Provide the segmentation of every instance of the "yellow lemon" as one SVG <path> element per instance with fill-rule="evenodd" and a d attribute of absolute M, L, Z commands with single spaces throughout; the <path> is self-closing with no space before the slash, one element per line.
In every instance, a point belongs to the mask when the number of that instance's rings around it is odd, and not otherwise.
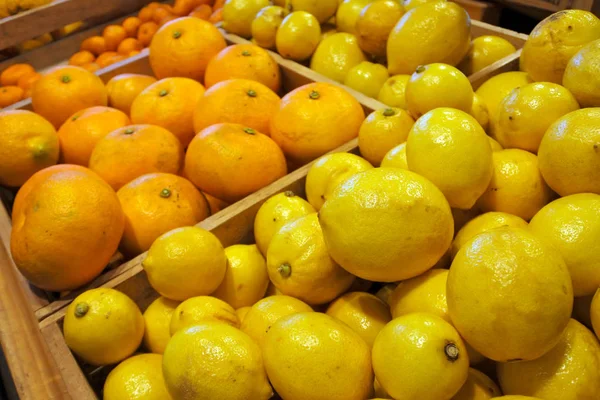
<path fill-rule="evenodd" d="M 151 303 L 145 311 L 143 315 L 145 326 L 143 342 L 145 347 L 153 353 L 163 354 L 167 344 L 171 337 L 170 330 L 170 324 L 173 313 L 180 302 L 168 299 L 161 296 Z"/>
<path fill-rule="evenodd" d="M 418 67 L 411 77 L 406 87 L 406 100 L 409 111 L 416 119 L 428 112 L 436 108 L 445 107 L 449 107 L 461 110 L 467 112 L 471 111 L 473 104 L 473 90 L 469 81 L 465 75 L 456 68 L 446 64 L 436 63 Z"/>
<path fill-rule="evenodd" d="M 434 63 L 442 63 L 455 65 L 463 59 L 470 46 L 470 19 L 466 11 L 456 3 L 437 1 L 427 3 L 412 9 L 402 16 L 390 34 L 387 45 L 388 66 L 390 74 L 412 74 L 419 66 Z M 425 31 L 422 27 L 428 27 Z"/>
<path fill-rule="evenodd" d="M 381 162 L 381 167 L 388 168 L 399 168 L 408 170 L 407 160 L 406 159 L 406 141 L 396 146 L 387 152 Z"/>
<path fill-rule="evenodd" d="M 336 13 L 338 6 L 338 0 L 321 0 L 317 1 L 311 0 L 286 0 L 286 6 L 290 12 L 301 11 L 305 11 L 315 16 L 319 22 L 322 24 L 328 21 Z"/>
<path fill-rule="evenodd" d="M 384 84 L 389 77 L 387 70 L 383 65 L 366 61 L 364 61 L 349 70 L 344 80 L 344 85 L 349 87 L 370 97 L 376 98 Z"/>
<path fill-rule="evenodd" d="M 283 57 L 297 61 L 303 61 L 311 57 L 320 42 L 321 36 L 321 29 L 318 21 L 312 14 L 302 11 L 297 11 L 291 13 L 283 20 L 276 33 L 276 46 L 277 50 Z"/>
<path fill-rule="evenodd" d="M 335 153 L 323 156 L 314 163 L 309 170 L 306 180 L 306 192 L 308 201 L 317 211 L 320 210 L 325 201 L 331 197 L 335 189 L 345 180 L 356 174 L 373 168 L 369 162 L 358 156 L 350 153 Z"/>
<path fill-rule="evenodd" d="M 469 344 L 483 355 L 496 361 L 531 360 L 540 357 L 557 344 L 570 318 L 573 300 L 573 294 L 569 272 L 558 251 L 543 242 L 524 229 L 511 227 L 503 227 L 479 234 L 461 248 L 454 259 L 448 276 L 447 291 L 448 308 L 453 324 Z"/>
<path fill-rule="evenodd" d="M 273 237 L 267 253 L 267 268 L 270 280 L 282 293 L 299 299 L 311 305 L 323 304 L 332 300 L 348 289 L 354 280 L 354 276 L 347 272 L 331 259 L 326 248 L 318 218 L 316 212 L 297 219 L 281 228 Z"/>
<path fill-rule="evenodd" d="M 453 223 L 450 208 L 442 193 L 430 181 L 412 172 L 395 168 L 374 168 L 353 176 L 340 185 L 322 207 L 319 216 L 326 243 L 332 258 L 348 271 L 363 279 L 382 282 L 392 282 L 417 276 L 430 268 L 442 257 L 449 247 L 453 236 Z"/>
<path fill-rule="evenodd" d="M 335 25 L 327 23 L 321 26 L 321 30 L 322 32 L 321 37 L 321 41 L 325 40 L 328 37 L 338 32 Z"/>
<path fill-rule="evenodd" d="M 391 107 L 398 107 L 404 109 L 408 108 L 405 95 L 406 87 L 410 79 L 410 75 L 394 75 L 386 80 L 377 97 L 379 101 Z"/>
<path fill-rule="evenodd" d="M 600 286 L 600 239 L 600 195 L 588 193 L 582 193 L 568 196 L 555 200 L 544 207 L 532 218 L 530 225 L 531 231 L 537 236 L 553 246 L 560 252 L 568 268 L 572 279 L 574 296 L 584 296 L 594 294 Z"/>
<path fill-rule="evenodd" d="M 389 300 L 391 314 L 393 318 L 416 312 L 422 312 L 435 315 L 451 323 L 448 311 L 446 296 L 446 285 L 448 274 L 448 270 L 442 269 L 432 269 L 419 276 L 400 282 L 393 292 Z"/>
<path fill-rule="evenodd" d="M 225 275 L 227 262 L 224 250 L 218 238 L 210 232 L 198 227 L 186 227 L 173 230 L 162 235 L 154 241 L 142 263 L 144 269 L 153 288 L 163 296 L 170 299 L 182 301 L 195 296 L 210 294 L 220 285 Z"/>
<path fill-rule="evenodd" d="M 397 1 L 391 0 L 380 0 L 369 4 L 363 8 L 357 20 L 355 28 L 360 48 L 373 56 L 382 58 L 386 56 L 387 41 L 390 33 L 404 12 L 403 8 Z"/>
<path fill-rule="evenodd" d="M 252 36 L 256 43 L 258 45 L 264 48 L 271 49 L 275 48 L 276 33 L 284 18 L 288 15 L 288 11 L 284 8 L 279 6 L 268 6 L 260 10 L 252 22 L 251 29 Z"/>
<path fill-rule="evenodd" d="M 516 52 L 516 48 L 508 41 L 502 37 L 490 35 L 483 35 L 472 40 L 470 48 L 465 57 L 460 63 L 458 67 L 463 73 L 469 76 L 477 72 L 499 60 Z"/>
<path fill-rule="evenodd" d="M 508 395 L 506 396 L 502 396 L 494 398 L 497 400 L 542 400 L 542 399 L 535 397 L 526 396 L 514 395 Z"/>
<path fill-rule="evenodd" d="M 415 121 L 405 110 L 397 108 L 387 108 L 372 112 L 363 122 L 360 129 L 358 139 L 359 148 L 362 156 L 373 165 L 379 166 L 387 153 L 396 146 L 405 142 L 412 127 Z"/>
<path fill-rule="evenodd" d="M 271 328 L 271 326 L 281 318 L 290 315 L 302 312 L 311 312 L 312 308 L 308 305 L 300 300 L 289 296 L 281 295 L 275 295 L 264 298 L 253 305 L 246 315 L 241 325 L 241 330 L 247 334 L 262 347 L 267 333 Z"/>
<path fill-rule="evenodd" d="M 397 285 L 396 283 L 388 283 L 380 288 L 375 295 L 378 298 L 382 301 L 389 306 L 389 301 L 393 292 Z"/>
<path fill-rule="evenodd" d="M 177 332 L 168 344 L 163 357 L 163 375 L 168 389 L 174 399 L 189 400 L 209 399 L 214 400 L 243 400 L 247 399 L 266 400 L 272 398 L 273 392 L 266 375 L 260 348 L 249 336 L 230 325 L 218 322 L 213 322 L 194 326 Z"/>
<path fill-rule="evenodd" d="M 346 76 L 350 69 L 367 59 L 359 46 L 356 36 L 348 33 L 339 32 L 330 35 L 322 40 L 315 51 L 310 64 L 311 69 L 323 75 L 340 83 L 344 82 Z"/>
<path fill-rule="evenodd" d="M 452 397 L 452 400 L 488 400 L 499 396 L 502 394 L 496 383 L 485 374 L 473 368 L 469 368 L 468 378 L 457 394 Z"/>
<path fill-rule="evenodd" d="M 593 329 L 597 336 L 600 340 L 600 289 L 596 291 L 596 292 L 592 300 L 590 307 L 590 317 Z"/>
<path fill-rule="evenodd" d="M 252 22 L 259 11 L 270 4 L 270 0 L 228 0 L 224 5 L 222 10 L 223 24 L 223 28 L 229 32 L 246 38 L 250 38 L 252 34 L 251 29 Z"/>
<path fill-rule="evenodd" d="M 491 147 L 493 152 L 500 151 L 504 149 L 496 140 L 490 137 L 488 137 L 490 144 Z"/>
<path fill-rule="evenodd" d="M 563 74 L 569 60 L 586 44 L 600 38 L 600 20 L 591 12 L 580 10 L 564 10 L 553 14 L 541 21 L 532 31 L 523 48 L 520 59 L 520 69 L 528 73 L 534 81 L 544 81 L 558 83 L 562 82 Z"/>
<path fill-rule="evenodd" d="M 240 328 L 240 322 L 235 311 L 230 305 L 219 299 L 209 296 L 197 296 L 189 299 L 181 303 L 173 312 L 170 324 L 170 333 L 172 337 L 177 332 L 191 326 L 201 324 L 205 322 L 220 322 L 225 323 L 237 328 Z"/>
<path fill-rule="evenodd" d="M 144 320 L 138 307 L 128 296 L 114 289 L 100 288 L 89 290 L 76 297 L 67 309 L 64 321 L 64 335 L 67 346 L 84 361 L 90 364 L 99 366 L 117 363 L 125 359 L 134 353 L 142 341 L 144 333 Z"/>
<path fill-rule="evenodd" d="M 579 105 L 573 95 L 566 89 L 560 85 L 548 82 L 540 82 L 526 85 L 513 90 L 500 104 L 498 112 L 498 124 L 495 133 L 496 138 L 501 145 L 506 148 L 518 148 L 532 152 L 537 153 L 541 141 L 547 129 L 558 119 L 571 112 L 579 109 Z"/>
<path fill-rule="evenodd" d="M 402 4 L 406 12 L 414 8 L 424 4 L 436 1 L 447 1 L 445 0 L 402 0 Z"/>
<path fill-rule="evenodd" d="M 381 330 L 391 319 L 390 311 L 388 305 L 374 295 L 364 292 L 351 292 L 340 297 L 330 304 L 327 309 L 326 314 L 339 320 L 345 323 L 357 333 L 371 347 L 376 337 Z"/>
<path fill-rule="evenodd" d="M 110 373 L 106 379 L 104 386 L 103 395 L 103 400 L 167 400 L 171 399 L 164 381 L 162 370 L 162 355 L 156 354 L 142 354 L 132 357 L 122 362 L 115 368 Z"/>
<path fill-rule="evenodd" d="M 503 392 L 509 394 L 519 394 L 535 396 L 549 400 L 570 400 L 593 399 L 597 397 L 600 392 L 600 345 L 593 333 L 577 321 L 571 319 L 568 324 L 558 344 L 540 358 L 530 361 L 515 363 L 498 363 L 498 378 Z"/>
<path fill-rule="evenodd" d="M 281 397 L 287 400 L 305 400 L 311 398 L 357 400 L 366 399 L 372 390 L 373 380 L 370 349 L 360 336 L 345 324 L 325 314 L 310 312 L 305 312 L 280 318 L 266 334 L 263 350 L 263 354 L 266 370 L 273 387 Z M 318 390 L 318 396 L 314 395 Z"/>
<path fill-rule="evenodd" d="M 466 223 L 455 236 L 451 249 L 452 256 L 454 257 L 461 248 L 473 238 L 478 235 L 496 228 L 507 226 L 522 228 L 526 228 L 528 224 L 525 220 L 520 217 L 503 212 L 487 212 L 476 217 Z"/>
<path fill-rule="evenodd" d="M 483 212 L 494 211 L 504 212 L 518 216 L 529 221 L 539 210 L 551 200 L 552 192 L 542 177 L 538 164 L 538 157 L 526 151 L 518 149 L 507 149 L 493 153 L 493 175 L 488 187 L 478 201 L 478 205 Z"/>
<path fill-rule="evenodd" d="M 434 315 L 423 313 L 412 313 L 394 319 L 383 328 L 374 343 L 372 357 L 375 376 L 382 386 L 393 398 L 411 400 L 423 400 L 448 399 L 458 392 L 467 379 L 469 366 L 469 360 L 465 346 L 459 334 L 448 322 Z"/>
<path fill-rule="evenodd" d="M 225 249 L 225 254 L 228 261 L 225 276 L 221 284 L 212 295 L 224 301 L 236 309 L 246 306 L 251 306 L 257 301 L 263 298 L 267 289 L 269 282 L 265 259 L 256 245 L 233 245 Z"/>
<path fill-rule="evenodd" d="M 237 314 L 239 321 L 240 319 L 240 324 L 241 324 L 251 308 L 250 306 L 245 306 L 247 307 L 242 307 L 237 309 L 236 312 L 236 316 Z"/>
<path fill-rule="evenodd" d="M 487 106 L 482 97 L 474 93 L 473 96 L 472 107 L 471 105 L 470 113 L 477 121 L 486 132 L 488 130 L 489 122 L 489 112 Z M 490 140 L 494 140 L 491 137 Z"/>
<path fill-rule="evenodd" d="M 256 215 L 254 223 L 254 234 L 257 246 L 263 255 L 267 254 L 268 247 L 273 237 L 279 230 L 282 227 L 288 223 L 302 216 L 315 212 L 315 209 L 307 201 L 296 195 L 291 190 L 278 194 L 270 198 L 261 206 Z"/>
<path fill-rule="evenodd" d="M 462 111 L 450 108 L 437 108 L 426 114 L 415 122 L 408 136 L 406 153 L 408 166 L 410 170 L 419 174 L 433 182 L 445 195 L 451 207 L 463 209 L 470 209 L 481 195 L 485 192 L 493 173 L 492 152 L 487 136 L 481 127 L 473 117 Z"/>
<path fill-rule="evenodd" d="M 376 0 L 344 0 L 339 6 L 336 15 L 336 22 L 338 31 L 356 34 L 356 25 L 362 11 L 366 6 L 375 1 Z"/>
<path fill-rule="evenodd" d="M 600 86 L 600 79 L 599 81 L 600 70 L 600 40 L 595 40 L 585 46 L 570 59 L 566 67 L 562 80 L 562 84 L 574 95 L 581 107 L 596 107 L 600 106 L 600 95 L 596 88 Z"/>
<path fill-rule="evenodd" d="M 578 193 L 588 192 L 600 194 L 600 108 L 588 108 L 572 112 L 559 119 L 549 127 L 543 138 L 538 152 L 540 169 L 544 179 L 553 190 L 562 196 Z"/>

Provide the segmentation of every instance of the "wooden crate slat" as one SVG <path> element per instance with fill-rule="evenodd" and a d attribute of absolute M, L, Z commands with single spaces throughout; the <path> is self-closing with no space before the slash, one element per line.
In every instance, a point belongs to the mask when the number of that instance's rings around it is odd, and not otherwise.
<path fill-rule="evenodd" d="M 499 36 L 505 39 L 515 46 L 516 49 L 521 49 L 524 45 L 528 37 L 528 35 L 523 34 L 499 27 L 480 21 L 472 20 L 471 31 L 472 37 L 477 37 L 487 35 L 492 35 Z"/>

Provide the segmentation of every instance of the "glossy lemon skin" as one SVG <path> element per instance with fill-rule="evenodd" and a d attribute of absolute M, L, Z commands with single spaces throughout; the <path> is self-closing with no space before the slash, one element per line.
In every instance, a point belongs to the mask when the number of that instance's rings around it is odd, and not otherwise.
<path fill-rule="evenodd" d="M 170 324 L 172 315 L 176 308 L 181 303 L 161 296 L 149 305 L 143 314 L 145 325 L 143 343 L 146 348 L 153 353 L 163 354 L 167 344 L 171 337 L 170 330 Z"/>
<path fill-rule="evenodd" d="M 362 11 L 366 6 L 375 1 L 376 0 L 344 0 L 338 7 L 336 15 L 336 22 L 339 32 L 346 32 L 355 35 L 357 34 L 356 25 Z"/>
<path fill-rule="evenodd" d="M 489 112 L 487 106 L 482 97 L 474 93 L 473 96 L 473 100 L 471 108 L 470 113 L 477 121 L 486 132 L 489 126 Z"/>
<path fill-rule="evenodd" d="M 344 80 L 344 85 L 345 85 L 369 97 L 376 98 L 384 84 L 389 77 L 386 67 L 380 64 L 364 61 L 350 69 Z"/>
<path fill-rule="evenodd" d="M 448 313 L 448 309 L 446 297 L 446 286 L 448 274 L 448 270 L 442 269 L 432 269 L 419 276 L 400 282 L 393 292 L 389 300 L 390 308 L 393 318 L 415 312 L 422 312 L 435 315 L 451 323 Z"/>
<path fill-rule="evenodd" d="M 382 87 L 377 97 L 379 101 L 391 107 L 396 107 L 404 109 L 408 109 L 405 93 L 407 84 L 410 79 L 410 75 L 394 75 L 387 80 Z"/>
<path fill-rule="evenodd" d="M 297 11 L 291 13 L 283 20 L 276 33 L 276 50 L 284 57 L 296 61 L 303 61 L 311 57 L 320 42 L 321 36 L 321 29 L 318 20 L 311 14 L 304 11 Z"/>
<path fill-rule="evenodd" d="M 469 374 L 466 382 L 457 394 L 451 398 L 454 400 L 487 400 L 498 397 L 502 394 L 497 384 L 485 374 L 473 368 L 469 368 Z"/>
<path fill-rule="evenodd" d="M 599 80 L 600 68 L 600 40 L 595 40 L 585 46 L 570 59 L 565 70 L 562 80 L 563 86 L 569 90 L 574 95 L 581 107 L 596 107 L 600 106 L 600 95 L 596 89 L 600 84 Z"/>
<path fill-rule="evenodd" d="M 275 49 L 275 40 L 277 31 L 283 20 L 289 13 L 287 9 L 279 6 L 269 6 L 260 10 L 252 22 L 251 29 L 253 39 L 256 43 L 258 45 L 264 48 L 271 49 Z"/>
<path fill-rule="evenodd" d="M 103 400 L 170 400 L 171 398 L 164 381 L 162 371 L 162 355 L 156 354 L 142 354 L 132 357 L 124 361 L 111 371 L 104 384 L 103 395 Z"/>
<path fill-rule="evenodd" d="M 251 30 L 252 21 L 258 12 L 265 7 L 271 5 L 269 0 L 228 0 L 223 7 L 223 28 L 229 32 L 246 38 L 250 38 L 252 33 Z"/>
<path fill-rule="evenodd" d="M 346 76 L 353 67 L 366 60 L 366 56 L 359 47 L 357 38 L 353 34 L 342 32 L 337 32 L 323 39 L 319 44 L 311 60 L 310 68 L 323 75 L 340 83 L 343 83 Z"/>
<path fill-rule="evenodd" d="M 381 163 L 381 167 L 390 168 L 397 168 L 404 169 L 408 170 L 408 167 L 406 157 L 406 141 L 393 148 L 385 155 Z"/>
<path fill-rule="evenodd" d="M 396 0 L 380 0 L 369 4 L 362 9 L 355 26 L 356 32 L 361 49 L 375 57 L 385 57 L 388 37 L 397 22 L 404 13 L 403 7 Z"/>
<path fill-rule="evenodd" d="M 189 299 L 181 303 L 173 312 L 170 324 L 170 330 L 171 336 L 175 335 L 178 331 L 183 330 L 189 327 L 207 322 L 219 322 L 228 324 L 239 329 L 240 322 L 235 311 L 230 305 L 219 299 L 209 296 L 197 296 Z"/>
<path fill-rule="evenodd" d="M 362 156 L 373 165 L 379 166 L 387 153 L 396 146 L 405 142 L 411 129 L 415 122 L 408 112 L 402 109 L 396 108 L 386 108 L 372 112 L 363 122 L 359 131 L 359 148 Z"/>
<path fill-rule="evenodd" d="M 481 70 L 499 60 L 516 52 L 516 48 L 507 40 L 498 36 L 488 35 L 483 35 L 472 40 L 468 53 L 458 66 L 460 70 L 469 76 Z"/>
<path fill-rule="evenodd" d="M 320 24 L 327 22 L 336 13 L 338 6 L 338 0 L 286 0 L 286 7 L 290 12 L 299 11 L 304 11 L 308 12 L 316 17 Z"/>

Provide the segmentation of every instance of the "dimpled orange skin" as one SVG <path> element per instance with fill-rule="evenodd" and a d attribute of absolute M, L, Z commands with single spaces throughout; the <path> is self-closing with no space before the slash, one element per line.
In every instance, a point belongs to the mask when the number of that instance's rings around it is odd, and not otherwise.
<path fill-rule="evenodd" d="M 114 131 L 99 141 L 91 155 L 89 167 L 104 179 L 116 190 L 136 178 L 147 173 L 162 172 L 176 174 L 180 171 L 183 159 L 183 148 L 180 142 L 173 134 L 161 127 L 150 125 L 131 125 Z"/>
<path fill-rule="evenodd" d="M 94 279 L 105 267 L 116 250 L 124 229 L 124 216 L 116 194 L 111 187 L 90 171 L 83 171 L 77 168 L 52 173 L 26 195 L 22 206 L 14 219 L 11 237 L 11 252 L 15 263 L 24 276 L 37 286 L 45 290 L 58 291 L 72 290 Z"/>
<path fill-rule="evenodd" d="M 154 173 L 141 176 L 122 187 L 117 193 L 125 215 L 125 229 L 120 247 L 127 255 L 134 256 L 148 250 L 157 237 L 175 228 L 194 225 L 211 215 L 207 199 L 186 179 L 169 173 Z"/>
<path fill-rule="evenodd" d="M 287 172 L 286 160 L 280 148 L 267 136 L 251 128 L 247 128 L 242 125 L 227 123 L 213 125 L 200 132 L 191 142 L 185 157 L 185 175 L 201 190 L 213 196 L 231 203 L 239 200 L 284 176 Z"/>

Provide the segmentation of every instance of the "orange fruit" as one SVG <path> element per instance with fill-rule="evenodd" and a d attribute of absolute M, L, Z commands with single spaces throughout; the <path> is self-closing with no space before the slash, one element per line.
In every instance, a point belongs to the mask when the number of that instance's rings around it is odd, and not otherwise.
<path fill-rule="evenodd" d="M 117 52 L 122 55 L 127 56 L 133 51 L 141 51 L 144 47 L 139 40 L 138 40 L 134 38 L 126 38 L 119 44 Z"/>
<path fill-rule="evenodd" d="M 23 89 L 17 86 L 5 86 L 0 88 L 0 108 L 7 107 L 15 103 L 24 99 L 25 93 Z"/>
<path fill-rule="evenodd" d="M 135 51 L 131 51 L 128 55 L 129 58 L 137 55 L 141 53 L 141 51 L 137 50 L 133 50 Z"/>
<path fill-rule="evenodd" d="M 18 86 L 24 91 L 24 97 L 27 98 L 31 96 L 31 94 L 33 86 L 42 76 L 41 74 L 35 72 L 27 75 L 24 75 L 20 78 L 18 82 Z"/>
<path fill-rule="evenodd" d="M 222 21 L 223 19 L 223 15 L 222 17 L 223 12 L 223 8 L 218 8 L 212 13 L 208 21 L 214 24 L 215 24 Z"/>
<path fill-rule="evenodd" d="M 3 86 L 16 86 L 19 80 L 22 76 L 31 74 L 35 72 L 35 69 L 31 65 L 27 64 L 14 64 L 3 71 L 0 75 L 0 84 Z"/>
<path fill-rule="evenodd" d="M 143 23 L 139 28 L 137 38 L 140 43 L 145 47 L 149 46 L 156 32 L 158 31 L 159 27 L 157 24 L 151 21 Z"/>
<path fill-rule="evenodd" d="M 177 19 L 180 18 L 174 15 L 170 14 L 165 16 L 161 19 L 160 20 L 158 24 L 160 28 L 161 27 L 171 21 L 172 21 Z"/>
<path fill-rule="evenodd" d="M 172 7 L 172 13 L 176 15 L 177 16 L 185 16 L 191 13 L 196 7 L 196 0 L 175 0 L 174 4 Z"/>
<path fill-rule="evenodd" d="M 184 147 L 188 145 L 197 131 L 194 130 L 194 111 L 199 100 L 204 93 L 204 87 L 199 83 L 189 78 L 165 78 L 149 86 L 136 97 L 131 106 L 131 114 L 132 122 L 136 124 L 151 124 L 160 126 L 170 131 L 179 139 Z"/>
<path fill-rule="evenodd" d="M 83 50 L 74 54 L 70 57 L 69 61 L 69 65 L 81 66 L 90 63 L 94 62 L 96 58 L 93 53 L 87 50 Z"/>
<path fill-rule="evenodd" d="M 112 188 L 89 170 L 69 169 L 51 174 L 30 191 L 15 218 L 11 235 L 11 252 L 16 265 L 26 278 L 40 288 L 51 291 L 59 291 L 72 290 L 89 282 L 100 274 L 116 251 L 124 229 L 124 217 L 118 198 Z"/>
<path fill-rule="evenodd" d="M 80 47 L 80 51 L 88 51 L 97 56 L 107 51 L 107 47 L 105 38 L 101 36 L 93 36 L 86 39 L 82 42 Z"/>
<path fill-rule="evenodd" d="M 114 51 L 108 51 L 99 55 L 95 61 L 95 63 L 99 65 L 101 69 L 107 66 L 110 65 L 110 60 L 113 58 L 118 55 L 118 53 Z"/>
<path fill-rule="evenodd" d="M 226 0 L 215 0 L 213 7 L 215 9 L 219 9 L 223 8 L 224 4 L 225 4 Z"/>
<path fill-rule="evenodd" d="M 111 107 L 96 106 L 79 111 L 69 118 L 60 128 L 58 132 L 60 143 L 62 157 L 65 163 L 87 166 L 94 148 L 98 141 L 113 131 L 130 124 L 129 116 L 120 111 Z"/>
<path fill-rule="evenodd" d="M 128 58 L 129 57 L 124 55 L 118 54 L 113 54 L 109 56 L 108 56 L 104 59 L 103 59 L 101 63 L 95 62 L 101 67 L 99 68 L 104 68 L 116 63 L 124 60 Z"/>
<path fill-rule="evenodd" d="M 58 137 L 52 124 L 42 117 L 30 111 L 18 110 L 0 112 L 0 185 L 17 187 L 22 185 L 36 172 L 57 163 L 59 155 L 59 148 Z"/>
<path fill-rule="evenodd" d="M 310 161 L 357 137 L 360 127 L 365 117 L 363 109 L 356 99 L 343 89 L 332 84 L 326 83 L 312 83 L 297 88 L 283 97 L 279 108 L 273 117 L 271 124 L 271 136 L 275 141 L 292 160 L 303 163 Z"/>
<path fill-rule="evenodd" d="M 195 8 L 189 15 L 191 17 L 202 19 L 208 21 L 213 12 L 212 9 L 209 5 L 204 4 Z"/>
<path fill-rule="evenodd" d="M 207 65 L 211 58 L 227 46 L 225 41 L 218 29 L 208 22 L 196 18 L 184 17 L 167 24 L 160 28 L 151 43 L 149 61 L 154 74 L 160 79 L 173 76 L 186 77 L 202 82 Z"/>
<path fill-rule="evenodd" d="M 278 65 L 267 51 L 258 46 L 250 44 L 231 45 L 218 53 L 215 57 L 211 59 L 207 67 L 204 80 L 207 88 L 208 88 L 219 82 L 230 79 L 237 78 L 243 78 L 257 81 L 265 85 L 275 92 L 279 92 L 281 85 L 280 69 Z"/>
<path fill-rule="evenodd" d="M 100 67 L 97 63 L 93 62 L 94 63 L 90 63 L 82 65 L 81 67 L 88 71 L 93 73 L 99 70 L 100 68 Z"/>
<path fill-rule="evenodd" d="M 130 114 L 131 105 L 136 97 L 145 89 L 157 81 L 155 78 L 147 75 L 131 74 L 122 74 L 114 77 L 108 82 L 106 86 L 108 94 L 108 102 L 110 106 L 122 111 L 128 115 Z"/>
<path fill-rule="evenodd" d="M 37 81 L 33 88 L 32 95 L 33 110 L 47 119 L 58 129 L 68 118 L 78 111 L 90 107 L 107 105 L 107 91 L 101 79 L 94 74 L 80 67 L 72 66 L 61 66 L 53 69 Z"/>
<path fill-rule="evenodd" d="M 198 188 L 214 197 L 233 203 L 283 177 L 287 172 L 286 160 L 280 148 L 267 136 L 253 129 L 239 124 L 224 123 L 210 126 L 196 135 L 190 144 L 185 157 L 185 174 Z"/>
<path fill-rule="evenodd" d="M 124 28 L 128 38 L 135 38 L 137 37 L 137 33 L 139 28 L 142 23 L 141 19 L 137 17 L 127 17 L 122 23 L 123 28 Z"/>
<path fill-rule="evenodd" d="M 149 6 L 142 8 L 138 14 L 138 17 L 142 23 L 142 24 L 151 21 L 153 16 L 153 11 Z"/>
<path fill-rule="evenodd" d="M 106 51 L 116 51 L 119 45 L 127 36 L 127 32 L 123 26 L 117 25 L 110 25 L 103 29 L 103 36 L 105 40 L 106 46 Z"/>
<path fill-rule="evenodd" d="M 173 13 L 167 8 L 165 7 L 159 7 L 161 8 L 156 8 L 153 12 L 153 14 L 152 21 L 160 25 L 161 25 L 161 20 L 162 22 L 165 18 L 174 17 Z"/>
<path fill-rule="evenodd" d="M 211 125 L 224 122 L 237 123 L 257 130 L 266 135 L 270 135 L 270 124 L 273 116 L 279 107 L 280 99 L 274 92 L 264 85 L 258 82 L 245 79 L 232 79 L 217 84 L 207 90 L 197 103 L 193 117 L 194 131 L 199 132 Z"/>
<path fill-rule="evenodd" d="M 131 125 L 116 130 L 99 140 L 91 155 L 89 167 L 99 175 L 116 190 L 120 188 L 135 178 L 148 173 L 161 172 L 177 174 L 181 168 L 183 159 L 183 148 L 180 142 L 172 133 L 161 127 L 150 125 Z"/>
<path fill-rule="evenodd" d="M 162 8 L 166 6 L 166 5 L 156 1 L 154 2 L 149 3 L 147 7 L 151 10 L 153 11 L 159 8 Z"/>
<path fill-rule="evenodd" d="M 188 180 L 176 175 L 165 173 L 153 173 L 140 176 L 122 187 L 117 193 L 125 215 L 125 229 L 121 244 L 121 251 L 130 256 L 134 256 L 148 250 L 156 238 L 173 229 L 186 226 L 192 226 L 207 218 L 210 214 L 208 202 L 201 192 Z"/>
<path fill-rule="evenodd" d="M 228 203 L 213 196 L 207 193 L 203 193 L 203 194 L 208 202 L 210 208 L 211 214 L 212 215 L 213 215 L 229 206 L 229 204 Z"/>

